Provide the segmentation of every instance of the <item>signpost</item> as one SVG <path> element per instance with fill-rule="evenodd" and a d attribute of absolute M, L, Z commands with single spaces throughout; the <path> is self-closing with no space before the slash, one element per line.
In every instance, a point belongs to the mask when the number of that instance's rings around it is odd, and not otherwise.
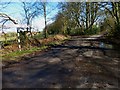
<path fill-rule="evenodd" d="M 31 27 L 30 26 L 27 26 L 27 27 L 17 27 L 18 47 L 21 52 L 22 46 L 21 45 L 23 45 L 24 42 L 22 43 L 22 40 L 21 39 L 23 39 L 21 38 L 23 36 L 25 38 L 24 40 L 26 40 L 26 38 L 27 37 L 26 34 L 29 32 L 31 33 Z M 22 35 L 24 33 L 24 35 Z M 24 32 L 22 33 L 22 32 Z M 26 32 L 27 32 L 27 33 Z"/>

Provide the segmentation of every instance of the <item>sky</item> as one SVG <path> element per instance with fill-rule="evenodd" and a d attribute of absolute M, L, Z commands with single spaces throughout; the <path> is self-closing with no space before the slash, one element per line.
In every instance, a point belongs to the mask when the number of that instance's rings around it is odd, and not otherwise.
<path fill-rule="evenodd" d="M 14 19 L 18 21 L 20 25 L 23 20 L 23 16 L 22 18 L 21 12 L 22 14 L 23 12 L 21 5 L 21 0 L 4 0 L 0 0 L 0 12 L 6 13 L 7 14 L 13 18 Z M 49 20 L 48 24 L 53 22 L 54 21 L 50 18 L 56 17 L 55 16 L 59 10 L 57 7 L 58 2 L 64 1 L 62 2 L 67 1 L 67 2 L 70 1 L 80 1 L 78 2 L 83 1 L 83 0 L 82 0 L 47 0 L 48 4 L 48 6 L 46 6 L 50 9 L 48 11 L 52 12 L 49 14 L 48 13 L 47 19 L 49 19 Z M 33 21 L 33 26 L 38 29 L 40 30 L 38 31 L 42 31 L 45 26 L 44 23 L 44 17 L 42 16 L 38 16 L 40 17 L 36 17 Z M 9 3 L 5 9 L 1 9 L 1 6 L 6 2 L 10 2 L 10 5 Z M 4 30 L 6 32 L 12 31 L 16 32 L 16 28 L 13 28 Z M 8 22 L 6 25 L 9 26 L 14 27 L 16 26 L 12 23 Z M 36 1 L 34 0 L 22 0 L 23 1 L 27 1 L 25 2 L 32 1 Z M 45 0 L 40 0 L 43 1 L 47 1 Z M 85 1 L 89 1 L 88 0 L 84 0 Z M 109 1 L 109 0 L 105 0 L 107 1 Z M 91 1 L 93 0 L 89 0 L 90 1 Z M 100 0 L 95 0 L 98 1 Z M 116 1 L 118 0 L 113 0 Z M 1 29 L 0 32 L 1 34 Z M 104 0 L 102 0 L 104 1 L 106 1 Z M 52 8 L 54 9 L 51 9 Z"/>
<path fill-rule="evenodd" d="M 23 25 L 22 23 L 21 23 L 23 19 L 22 12 L 23 14 L 23 9 L 21 5 L 22 5 L 20 1 L 16 2 L 12 2 L 9 4 L 8 4 L 6 8 L 1 10 L 0 11 L 1 12 L 5 13 L 12 17 L 14 19 L 18 21 L 20 25 L 24 26 Z M 59 3 L 55 2 L 48 2 L 48 3 L 47 7 L 49 12 L 50 12 L 47 16 L 47 22 L 48 20 L 47 24 L 54 22 L 53 21 L 53 19 L 51 18 L 55 17 L 56 13 L 57 15 L 58 10 L 57 5 Z M 45 26 L 44 23 L 44 19 L 43 15 L 38 16 L 40 17 L 36 17 L 33 21 L 33 26 L 37 29 L 39 29 L 39 31 L 42 31 Z M 10 29 L 3 30 L 6 32 L 16 32 L 16 28 L 12 28 Z M 11 27 L 15 27 L 15 25 L 13 23 L 9 22 L 7 23 L 6 24 L 6 25 Z M 1 29 L 0 31 L 1 33 Z"/>

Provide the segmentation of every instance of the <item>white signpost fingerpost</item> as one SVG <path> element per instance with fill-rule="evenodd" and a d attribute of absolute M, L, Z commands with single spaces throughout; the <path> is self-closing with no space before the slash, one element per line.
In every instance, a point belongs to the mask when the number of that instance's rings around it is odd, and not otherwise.
<path fill-rule="evenodd" d="M 18 45 L 20 52 L 21 50 L 21 46 L 20 41 L 21 43 L 19 36 L 20 38 L 20 34 L 21 33 L 17 32 L 18 40 L 18 44 L 20 45 Z"/>

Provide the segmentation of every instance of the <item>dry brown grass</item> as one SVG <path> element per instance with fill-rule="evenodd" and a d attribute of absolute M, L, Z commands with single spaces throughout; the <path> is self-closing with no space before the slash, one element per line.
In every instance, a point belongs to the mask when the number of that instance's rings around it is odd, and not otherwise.
<path fill-rule="evenodd" d="M 59 34 L 60 35 L 56 35 L 52 37 L 52 36 L 48 38 L 40 40 L 39 40 L 41 44 L 47 44 L 51 42 L 60 41 L 67 39 L 67 37 L 63 35 Z"/>
<path fill-rule="evenodd" d="M 4 49 L 7 50 L 14 51 L 18 50 L 18 44 L 13 44 L 11 45 L 5 46 Z"/>
<path fill-rule="evenodd" d="M 27 45 L 30 44 L 28 45 L 32 47 L 42 45 L 47 45 L 51 43 L 58 42 L 60 42 L 66 39 L 67 39 L 67 37 L 63 35 L 58 34 L 60 35 L 50 36 L 49 38 L 43 39 L 37 40 L 39 39 L 33 39 L 29 40 Z M 2 53 L 2 55 L 8 54 L 9 53 L 14 52 L 18 50 L 19 50 L 18 45 L 19 44 L 10 44 L 12 45 L 4 46 L 5 47 L 1 49 L 0 53 Z M 23 45 L 22 48 L 23 46 L 22 50 L 26 50 L 27 46 Z"/>

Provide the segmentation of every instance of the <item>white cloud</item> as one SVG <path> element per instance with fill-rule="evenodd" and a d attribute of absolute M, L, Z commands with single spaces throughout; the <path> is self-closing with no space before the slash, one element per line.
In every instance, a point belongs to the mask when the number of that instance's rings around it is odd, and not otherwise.
<path fill-rule="evenodd" d="M 39 18 L 35 18 L 37 19 L 33 20 L 33 27 L 34 27 L 40 30 L 41 31 L 44 29 L 45 25 L 45 21 L 43 17 Z"/>
<path fill-rule="evenodd" d="M 41 18 L 38 18 L 34 20 L 33 21 L 33 27 L 34 27 L 40 30 L 41 32 L 45 27 L 45 22 L 44 17 L 39 17 Z M 50 21 L 46 23 L 49 24 L 53 22 L 53 20 L 48 20 Z"/>

